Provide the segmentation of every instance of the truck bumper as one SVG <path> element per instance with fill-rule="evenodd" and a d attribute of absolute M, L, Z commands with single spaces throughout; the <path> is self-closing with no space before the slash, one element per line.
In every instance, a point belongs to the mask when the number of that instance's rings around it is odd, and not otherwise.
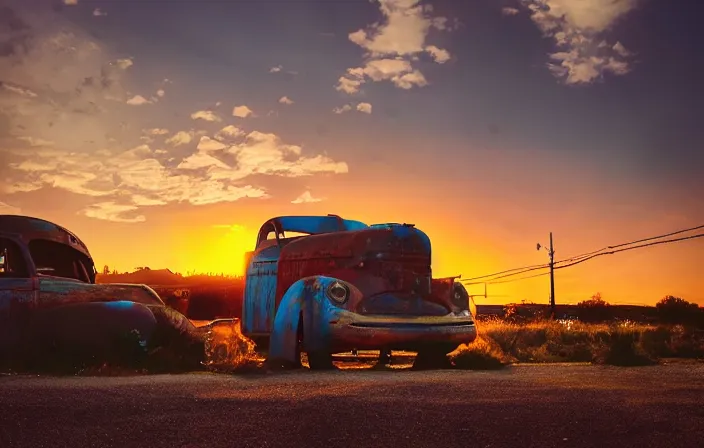
<path fill-rule="evenodd" d="M 417 351 L 425 346 L 442 344 L 457 346 L 461 344 L 469 344 L 477 338 L 477 327 L 471 316 L 450 314 L 445 316 L 435 317 L 410 317 L 366 316 L 348 312 L 344 312 L 328 320 L 331 348 L 333 352 L 340 352 L 355 349 L 388 349 Z"/>

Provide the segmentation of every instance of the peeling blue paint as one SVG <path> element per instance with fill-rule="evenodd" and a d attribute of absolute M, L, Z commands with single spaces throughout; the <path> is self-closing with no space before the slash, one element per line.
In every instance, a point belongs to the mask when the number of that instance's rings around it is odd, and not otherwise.
<path fill-rule="evenodd" d="M 337 319 L 342 309 L 332 304 L 325 292 L 328 286 L 338 280 L 330 277 L 318 276 L 299 280 L 290 287 L 284 296 L 275 317 L 269 348 L 269 359 L 296 362 L 299 323 L 301 319 L 303 326 L 303 352 L 328 351 L 331 344 L 331 331 L 330 322 Z"/>
<path fill-rule="evenodd" d="M 111 302 L 105 302 L 104 305 L 106 308 L 113 309 L 126 309 L 131 308 L 135 306 L 135 302 L 125 301 L 115 301 Z"/>
<path fill-rule="evenodd" d="M 314 234 L 326 233 L 330 232 L 360 230 L 368 227 L 367 225 L 359 221 L 344 219 L 334 216 L 284 216 L 276 218 L 284 231 Z"/>

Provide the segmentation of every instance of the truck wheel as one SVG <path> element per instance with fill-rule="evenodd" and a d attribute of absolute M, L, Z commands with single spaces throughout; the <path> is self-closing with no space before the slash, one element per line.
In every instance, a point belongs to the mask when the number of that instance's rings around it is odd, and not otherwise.
<path fill-rule="evenodd" d="M 332 354 L 324 352 L 307 352 L 309 366 L 311 370 L 331 370 L 336 369 L 332 361 Z"/>
<path fill-rule="evenodd" d="M 452 368 L 452 363 L 447 355 L 457 347 L 446 344 L 437 344 L 423 347 L 419 350 L 417 355 L 413 364 L 413 369 L 422 370 Z"/>
<path fill-rule="evenodd" d="M 332 361 L 332 354 L 324 351 L 312 351 L 310 352 L 306 351 L 306 354 L 310 370 L 329 370 L 336 369 Z M 304 330 L 302 314 L 299 321 L 299 338 L 297 348 L 300 360 L 300 353 L 304 345 Z"/>
<path fill-rule="evenodd" d="M 270 369 L 277 370 L 289 370 L 298 369 L 302 367 L 301 361 L 303 341 L 303 329 L 302 316 L 299 317 L 298 330 L 296 336 L 296 341 L 294 359 L 293 361 L 287 360 L 282 360 L 267 358 L 266 364 Z M 269 349 L 269 344 L 270 340 L 267 340 L 265 345 L 267 350 Z M 263 347 L 265 344 L 257 345 Z"/>

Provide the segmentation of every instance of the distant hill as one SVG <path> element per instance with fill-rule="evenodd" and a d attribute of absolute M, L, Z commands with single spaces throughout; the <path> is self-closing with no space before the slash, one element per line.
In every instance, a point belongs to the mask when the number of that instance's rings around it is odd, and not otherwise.
<path fill-rule="evenodd" d="M 182 276 L 174 273 L 168 269 L 160 269 L 156 270 L 148 269 L 143 269 L 131 273 L 113 274 L 98 274 L 96 278 L 96 283 L 134 283 L 152 285 L 180 285 L 186 283 L 186 279 Z"/>

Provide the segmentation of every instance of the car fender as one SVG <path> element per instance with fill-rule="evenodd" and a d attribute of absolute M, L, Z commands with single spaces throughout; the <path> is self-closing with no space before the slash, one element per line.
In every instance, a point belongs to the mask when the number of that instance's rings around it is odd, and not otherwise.
<path fill-rule="evenodd" d="M 325 276 L 312 276 L 298 280 L 287 289 L 276 311 L 273 328 L 270 338 L 269 351 L 269 359 L 291 362 L 296 362 L 299 325 L 303 323 L 303 343 L 305 351 L 310 352 L 328 350 L 331 341 L 329 321 L 335 318 L 342 309 L 332 304 L 326 294 L 327 287 L 338 279 Z"/>
<path fill-rule="evenodd" d="M 95 302 L 73 303 L 35 311 L 32 316 L 29 325 L 27 342 L 32 346 L 37 346 L 48 343 L 56 343 L 81 347 L 102 348 L 114 342 L 119 338 L 126 337 L 131 333 L 135 332 L 140 345 L 146 347 L 157 326 L 157 320 L 151 310 L 146 306 L 140 303 L 129 301 L 110 301 L 106 302 Z"/>

